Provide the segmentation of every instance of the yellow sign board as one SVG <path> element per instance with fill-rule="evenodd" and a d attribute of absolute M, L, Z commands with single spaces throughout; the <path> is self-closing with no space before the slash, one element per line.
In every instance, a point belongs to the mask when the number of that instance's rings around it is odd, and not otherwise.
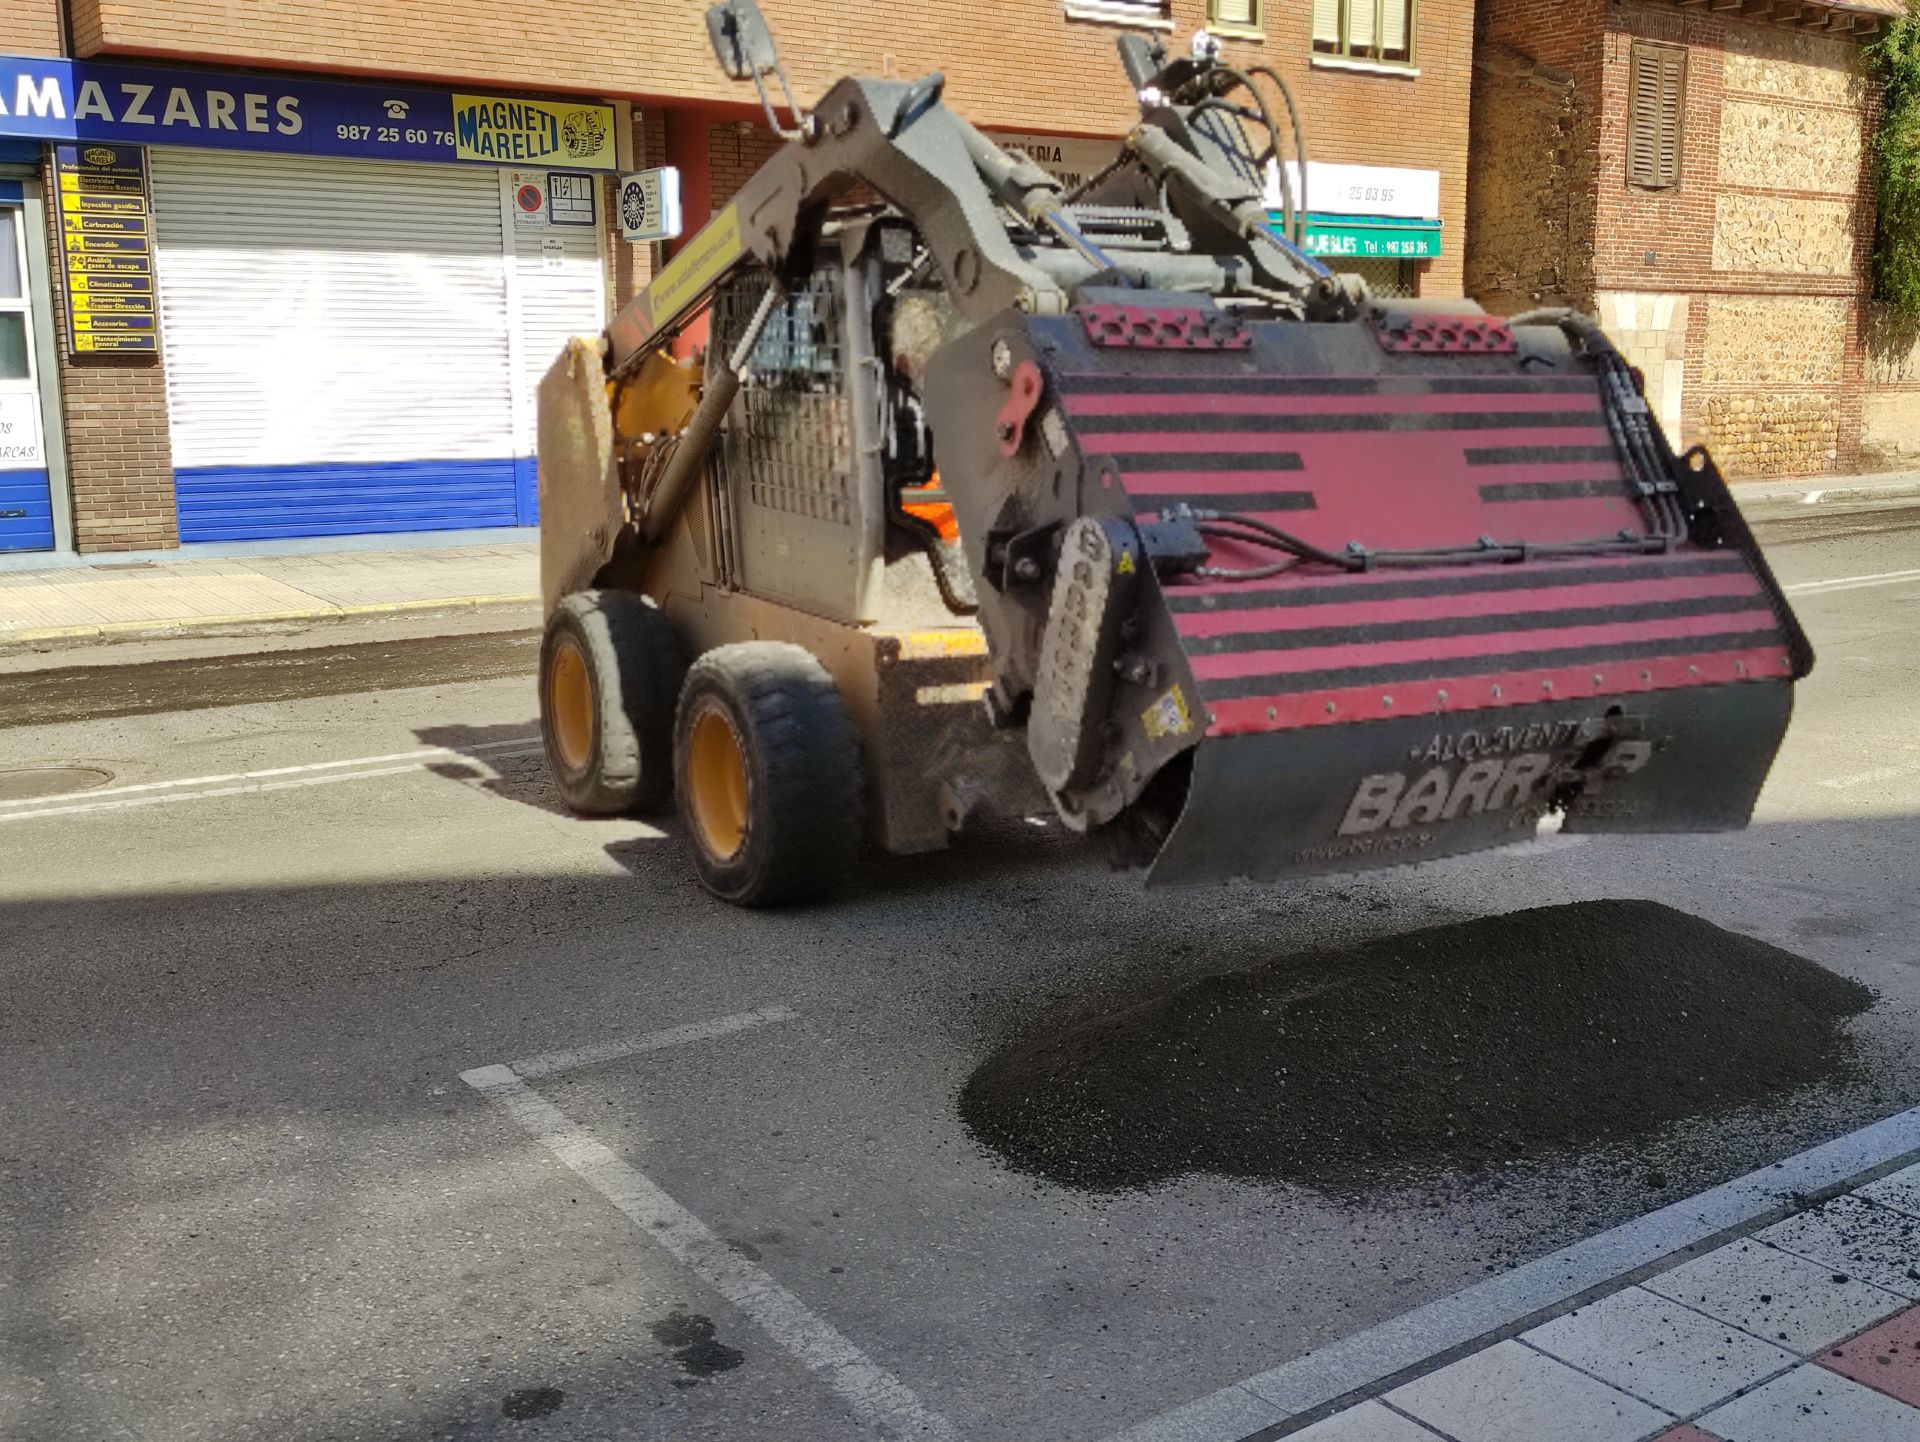
<path fill-rule="evenodd" d="M 735 262 L 743 251 L 737 204 L 729 204 L 684 246 L 643 293 L 651 322 L 659 325 L 695 300 Z"/>
<path fill-rule="evenodd" d="M 613 110 L 610 106 L 580 102 L 525 100 L 454 93 L 453 98 L 455 157 L 463 161 L 481 161 L 504 165 L 546 163 L 580 169 L 613 170 L 617 168 Z"/>
<path fill-rule="evenodd" d="M 68 346 L 72 354 L 152 352 L 158 349 L 158 311 L 153 259 L 153 230 L 148 201 L 145 150 L 137 146 L 84 145 L 55 147 L 62 268 L 66 285 Z"/>

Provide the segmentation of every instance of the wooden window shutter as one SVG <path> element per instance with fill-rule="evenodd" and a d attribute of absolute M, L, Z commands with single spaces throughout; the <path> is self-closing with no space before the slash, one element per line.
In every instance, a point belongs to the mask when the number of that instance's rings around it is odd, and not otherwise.
<path fill-rule="evenodd" d="M 1342 43 L 1341 23 L 1341 0 L 1313 0 L 1312 20 L 1315 49 L 1339 51 Z"/>
<path fill-rule="evenodd" d="M 1250 29 L 1258 27 L 1258 0 L 1212 0 L 1212 18 L 1216 23 Z"/>
<path fill-rule="evenodd" d="M 1686 64 L 1687 52 L 1683 47 L 1634 41 L 1631 53 L 1627 179 L 1630 184 L 1647 188 L 1672 188 L 1679 184 L 1683 144 Z"/>
<path fill-rule="evenodd" d="M 1381 48 L 1384 55 L 1403 57 L 1408 50 L 1409 22 L 1412 0 L 1386 0 L 1382 16 Z"/>
<path fill-rule="evenodd" d="M 1380 0 L 1348 0 L 1348 52 L 1357 57 L 1361 56 L 1372 57 L 1377 43 Z"/>

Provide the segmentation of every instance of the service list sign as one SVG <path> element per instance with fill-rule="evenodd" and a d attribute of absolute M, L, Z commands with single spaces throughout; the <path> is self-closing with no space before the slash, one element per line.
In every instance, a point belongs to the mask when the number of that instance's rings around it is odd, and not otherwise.
<path fill-rule="evenodd" d="M 69 348 L 73 355 L 153 353 L 158 347 L 157 299 L 154 274 L 152 225 L 144 149 L 136 146 L 55 146 L 62 263 L 67 300 Z"/>

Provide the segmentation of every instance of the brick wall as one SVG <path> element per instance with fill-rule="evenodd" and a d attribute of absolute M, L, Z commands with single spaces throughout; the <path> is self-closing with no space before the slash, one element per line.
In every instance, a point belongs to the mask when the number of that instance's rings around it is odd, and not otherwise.
<path fill-rule="evenodd" d="M 52 288 L 68 475 L 72 499 L 75 549 L 82 552 L 106 552 L 171 547 L 178 544 L 169 424 L 160 356 L 69 357 L 65 343 L 66 311 L 64 287 L 56 281 Z M 60 255 L 57 214 L 49 206 L 50 252 Z M 58 194 L 50 163 L 42 176 L 48 194 Z"/>
<path fill-rule="evenodd" d="M 1513 55 L 1566 65 L 1578 94 L 1593 96 L 1597 118 L 1591 137 L 1591 304 L 1647 372 L 1649 396 L 1683 441 L 1707 440 L 1730 475 L 1757 476 L 1850 469 L 1861 463 L 1869 389 L 1865 301 L 1873 219 L 1866 185 L 1864 139 L 1872 120 L 1871 87 L 1860 77 L 1857 41 L 1665 0 L 1615 0 L 1605 7 L 1524 0 L 1483 0 L 1476 114 L 1487 122 L 1476 138 L 1472 205 L 1500 246 L 1475 260 L 1473 276 L 1503 300 L 1530 279 L 1580 275 L 1577 259 L 1555 255 L 1555 270 L 1509 237 L 1525 234 L 1529 210 L 1538 233 L 1556 241 L 1571 231 L 1550 191 L 1527 187 L 1521 150 L 1535 136 L 1488 113 Z M 1669 190 L 1637 189 L 1626 182 L 1630 60 L 1635 38 L 1687 47 L 1681 183 Z M 1578 284 L 1568 284 L 1566 298 L 1580 304 Z"/>
<path fill-rule="evenodd" d="M 727 83 L 712 62 L 701 17 L 708 0 L 652 0 L 647 4 L 530 0 L 503 7 L 472 6 L 467 0 L 278 0 L 272 5 L 235 6 L 230 0 L 72 0 L 78 53 L 130 52 L 175 59 L 388 75 L 516 89 L 565 91 L 664 104 L 733 107 L 735 114 L 758 114 L 751 91 Z M 1007 130 L 1118 136 L 1132 120 L 1132 100 L 1117 62 L 1114 26 L 1069 19 L 1060 0 L 986 0 L 970 5 L 899 5 L 890 0 L 767 0 L 765 6 L 802 97 L 817 97 L 832 78 L 849 73 L 908 76 L 943 70 L 949 101 L 981 126 Z M 1310 7 L 1293 0 L 1266 0 L 1265 41 L 1229 40 L 1226 54 L 1237 63 L 1272 63 L 1296 89 L 1315 157 L 1327 160 L 1441 170 L 1447 256 L 1429 264 L 1423 290 L 1459 293 L 1474 0 L 1421 0 L 1417 38 L 1418 78 L 1356 73 L 1311 66 Z M 1206 21 L 1206 0 L 1174 0 L 1175 45 Z"/>
<path fill-rule="evenodd" d="M 59 10 L 61 0 L 5 0 L 0 5 L 0 52 L 11 53 L 56 55 L 61 53 Z"/>

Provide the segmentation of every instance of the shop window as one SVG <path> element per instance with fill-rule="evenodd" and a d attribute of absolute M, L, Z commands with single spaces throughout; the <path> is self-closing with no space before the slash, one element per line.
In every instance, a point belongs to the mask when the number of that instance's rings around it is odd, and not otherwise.
<path fill-rule="evenodd" d="M 1679 186 L 1683 145 L 1687 50 L 1683 47 L 1635 40 L 1631 46 L 1627 164 L 1627 182 L 1641 188 L 1662 189 Z"/>
<path fill-rule="evenodd" d="M 1313 49 L 1316 57 L 1331 62 L 1348 61 L 1396 67 L 1412 67 L 1415 59 L 1414 39 L 1417 19 L 1417 0 L 1313 0 Z"/>
<path fill-rule="evenodd" d="M 1366 280 L 1375 296 L 1381 298 L 1414 298 L 1418 292 L 1414 262 L 1380 258 L 1343 258 L 1327 262 L 1339 270 L 1356 273 Z"/>
<path fill-rule="evenodd" d="M 22 234 L 19 209 L 0 205 L 0 381 L 29 379 L 32 373 L 29 356 L 27 305 L 24 286 Z"/>
<path fill-rule="evenodd" d="M 1064 0 L 1066 13 L 1070 18 L 1149 27 L 1159 29 L 1171 29 L 1171 0 Z"/>
<path fill-rule="evenodd" d="M 1225 32 L 1257 32 L 1261 29 L 1262 13 L 1262 0 L 1209 0 L 1208 12 L 1210 26 Z"/>

